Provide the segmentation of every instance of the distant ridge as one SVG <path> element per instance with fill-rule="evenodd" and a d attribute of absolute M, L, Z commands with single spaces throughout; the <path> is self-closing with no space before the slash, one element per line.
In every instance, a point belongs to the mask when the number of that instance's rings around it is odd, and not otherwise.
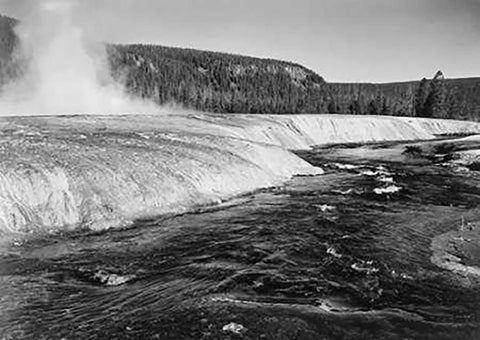
<path fill-rule="evenodd" d="M 109 45 L 108 52 L 113 75 L 126 84 L 127 89 L 134 94 L 151 99 L 160 104 L 177 103 L 193 109 L 222 113 L 268 113 L 275 114 L 298 113 L 332 113 L 413 116 L 480 120 L 480 78 L 446 79 L 440 70 L 431 80 L 379 84 L 369 83 L 328 83 L 317 73 L 297 63 L 214 52 L 149 45 L 134 44 L 130 45 Z M 0 85 L 20 71 L 11 64 L 11 56 L 17 41 L 12 28 L 17 20 L 0 15 Z"/>

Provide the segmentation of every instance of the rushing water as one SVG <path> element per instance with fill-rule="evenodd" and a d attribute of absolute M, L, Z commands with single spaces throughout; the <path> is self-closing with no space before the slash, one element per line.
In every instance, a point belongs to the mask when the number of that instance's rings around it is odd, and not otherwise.
<path fill-rule="evenodd" d="M 102 339 L 106 338 L 171 339 L 384 339 L 480 339 L 480 286 L 476 277 L 441 268 L 432 261 L 432 242 L 440 236 L 468 225 L 472 230 L 479 219 L 480 178 L 475 171 L 458 173 L 452 168 L 426 161 L 360 159 L 348 152 L 341 156 L 326 149 L 299 154 L 307 160 L 326 169 L 326 175 L 314 177 L 297 177 L 283 187 L 258 192 L 191 214 L 141 221 L 128 230 L 97 233 L 83 231 L 46 237 L 11 247 L 0 259 L 0 332 L 4 339 Z M 457 250 L 457 257 L 473 266 L 478 265 L 480 251 L 478 242 Z"/>

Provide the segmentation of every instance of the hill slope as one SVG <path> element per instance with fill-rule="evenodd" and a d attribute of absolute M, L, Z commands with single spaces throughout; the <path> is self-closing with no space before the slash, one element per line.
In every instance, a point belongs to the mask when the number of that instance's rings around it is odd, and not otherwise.
<path fill-rule="evenodd" d="M 175 102 L 190 108 L 206 111 L 226 113 L 337 113 L 418 116 L 480 120 L 480 78 L 422 81 L 386 84 L 328 83 L 316 73 L 298 64 L 283 61 L 257 58 L 213 52 L 148 45 L 110 45 L 108 49 L 112 72 L 116 78 L 125 83 L 128 91 L 162 104 Z M 15 23 L 14 19 L 0 16 L 0 84 L 17 71 L 12 65 L 11 58 L 16 41 L 12 27 Z"/>
<path fill-rule="evenodd" d="M 386 84 L 328 83 L 314 72 L 300 65 L 276 60 L 269 60 L 212 52 L 144 45 L 130 45 L 128 46 L 113 46 L 109 48 L 114 74 L 123 75 L 128 89 L 134 93 L 153 99 L 159 103 L 174 101 L 196 109 L 215 112 L 270 113 L 332 113 L 373 114 L 465 119 L 476 120 L 480 119 L 480 78 L 441 80 L 442 94 L 442 109 L 429 114 L 416 110 L 416 97 L 419 90 L 420 81 Z M 427 81 L 426 90 L 431 92 L 433 81 Z"/>
<path fill-rule="evenodd" d="M 318 112 L 324 111 L 322 97 L 325 92 L 325 83 L 322 77 L 300 65 L 283 61 L 262 59 L 221 53 L 146 45 L 130 45 L 128 46 L 111 46 L 109 50 L 111 62 L 114 74 L 124 74 L 127 87 L 133 92 L 151 98 L 160 103 L 175 101 L 196 109 L 218 112 L 264 113 L 269 112 L 285 113 Z"/>

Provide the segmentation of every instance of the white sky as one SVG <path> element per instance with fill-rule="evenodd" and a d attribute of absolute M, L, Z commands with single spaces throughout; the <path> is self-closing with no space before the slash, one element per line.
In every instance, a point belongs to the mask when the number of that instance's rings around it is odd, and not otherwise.
<path fill-rule="evenodd" d="M 433 76 L 437 69 L 442 69 L 448 78 L 480 76 L 480 0 L 79 0 L 80 8 L 78 15 L 85 27 L 97 38 L 122 43 L 139 42 L 228 52 L 263 57 L 275 58 L 298 62 L 316 71 L 328 81 L 376 81 L 383 82 L 416 79 Z M 0 12 L 21 18 L 28 10 L 30 2 L 40 0 L 0 0 Z"/>

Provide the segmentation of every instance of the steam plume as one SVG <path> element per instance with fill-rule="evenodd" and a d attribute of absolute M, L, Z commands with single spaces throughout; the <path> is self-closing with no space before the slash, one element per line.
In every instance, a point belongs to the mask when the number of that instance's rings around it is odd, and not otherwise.
<path fill-rule="evenodd" d="M 70 114 L 103 114 L 151 112 L 159 110 L 153 104 L 129 97 L 121 86 L 110 77 L 105 48 L 91 48 L 97 44 L 85 36 L 81 23 L 75 21 L 75 12 L 78 5 L 77 0 L 39 0 L 34 2 L 31 14 L 17 26 L 16 32 L 20 42 L 18 54 L 21 58 L 27 60 L 27 67 L 22 77 L 9 83 L 3 90 L 0 100 L 0 115 Z"/>

